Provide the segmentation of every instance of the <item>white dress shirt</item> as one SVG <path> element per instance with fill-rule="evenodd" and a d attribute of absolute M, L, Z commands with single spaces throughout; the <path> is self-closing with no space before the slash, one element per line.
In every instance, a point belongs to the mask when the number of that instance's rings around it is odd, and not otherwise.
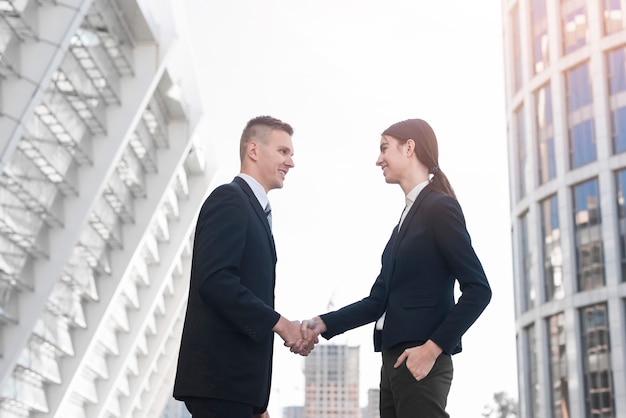
<path fill-rule="evenodd" d="M 247 174 L 243 173 L 239 173 L 238 177 L 242 178 L 249 185 L 262 208 L 264 211 L 269 203 L 269 199 L 263 187 L 258 181 L 251 176 Z"/>

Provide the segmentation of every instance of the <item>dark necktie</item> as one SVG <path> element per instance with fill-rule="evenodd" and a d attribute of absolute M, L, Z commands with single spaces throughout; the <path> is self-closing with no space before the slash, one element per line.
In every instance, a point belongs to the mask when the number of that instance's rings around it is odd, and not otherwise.
<path fill-rule="evenodd" d="M 268 202 L 264 210 L 265 213 L 271 230 L 272 227 L 271 207 L 269 202 Z"/>

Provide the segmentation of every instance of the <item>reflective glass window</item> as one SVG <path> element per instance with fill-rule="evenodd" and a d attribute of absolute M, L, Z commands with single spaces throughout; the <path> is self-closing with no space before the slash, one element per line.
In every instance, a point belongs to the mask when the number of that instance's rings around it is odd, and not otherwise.
<path fill-rule="evenodd" d="M 624 47 L 607 52 L 608 81 L 609 93 L 609 103 L 611 110 L 611 131 L 613 150 L 615 154 L 621 153 L 626 151 L 626 56 Z"/>
<path fill-rule="evenodd" d="M 524 107 L 522 106 L 515 112 L 517 133 L 516 139 L 517 151 L 517 155 L 519 194 L 518 199 L 522 198 L 526 195 L 530 180 L 527 153 L 527 142 L 525 127 Z"/>
<path fill-rule="evenodd" d="M 526 388 L 528 395 L 527 399 L 528 416 L 532 417 L 536 417 L 536 412 L 540 410 L 539 406 L 539 402 L 541 398 L 540 389 L 538 382 L 538 365 L 535 328 L 534 323 L 524 329 L 524 333 L 526 342 L 526 359 L 527 363 L 526 374 Z"/>
<path fill-rule="evenodd" d="M 524 305 L 523 303 L 524 310 L 532 309 L 535 305 L 537 293 L 531 274 L 533 259 L 533 252 L 529 242 L 529 230 L 528 213 L 526 213 L 520 217 L 521 241 L 522 272 L 524 291 Z"/>
<path fill-rule="evenodd" d="M 619 48 L 608 52 L 607 57 L 608 72 L 609 92 L 612 95 L 621 92 L 626 91 L 626 65 L 625 52 L 624 48 Z"/>
<path fill-rule="evenodd" d="M 586 9 L 586 4 L 585 0 L 561 0 L 561 17 L 563 45 L 564 54 L 570 53 L 587 44 L 588 30 L 587 14 Z"/>
<path fill-rule="evenodd" d="M 592 103 L 592 91 L 590 77 L 589 66 L 587 62 L 586 62 L 573 68 L 567 72 L 567 86 L 568 106 L 568 110 L 570 113 L 580 109 Z"/>
<path fill-rule="evenodd" d="M 605 283 L 603 263 L 600 206 L 598 179 L 592 179 L 573 187 L 574 226 L 575 236 L 578 291 L 588 290 L 603 287 Z"/>
<path fill-rule="evenodd" d="M 593 130 L 593 120 L 585 120 L 573 126 L 570 131 L 570 141 L 571 164 L 572 168 L 577 168 L 597 160 L 595 138 Z"/>
<path fill-rule="evenodd" d="M 566 347 L 565 317 L 562 312 L 547 318 L 549 362 L 549 368 L 551 404 L 551 418 L 566 418 L 570 417 L 568 374 Z"/>
<path fill-rule="evenodd" d="M 537 74 L 544 70 L 549 65 L 549 51 L 548 28 L 546 12 L 546 0 L 532 0 L 532 23 L 533 45 L 533 60 L 535 73 Z"/>
<path fill-rule="evenodd" d="M 537 121 L 537 135 L 539 159 L 538 170 L 539 168 L 539 179 L 542 184 L 556 177 L 556 162 L 555 157 L 554 134 L 552 115 L 552 97 L 550 83 L 539 89 L 535 94 L 536 107 L 537 111 L 536 119 Z"/>
<path fill-rule="evenodd" d="M 568 132 L 570 163 L 570 168 L 574 169 L 591 162 L 597 160 L 595 138 L 595 131 L 593 121 L 592 90 L 591 86 L 588 61 L 573 68 L 566 73 L 566 80 L 568 111 L 568 122 L 569 132 Z"/>
<path fill-rule="evenodd" d="M 604 30 L 605 34 L 612 34 L 621 31 L 626 27 L 625 22 L 624 4 L 622 0 L 603 0 L 603 6 Z"/>
<path fill-rule="evenodd" d="M 615 417 L 613 379 L 611 364 L 610 336 L 608 312 L 606 304 L 598 304 L 580 309 L 580 321 L 581 327 L 580 338 L 584 387 L 585 417 L 611 418 Z"/>
<path fill-rule="evenodd" d="M 611 112 L 611 125 L 613 141 L 613 152 L 616 154 L 626 152 L 626 107 L 621 107 L 616 110 Z"/>
<path fill-rule="evenodd" d="M 621 278 L 622 281 L 626 281 L 626 201 L 625 203 L 626 195 L 626 169 L 616 172 L 616 188 L 617 208 L 619 228 L 620 252 Z"/>
<path fill-rule="evenodd" d="M 510 20 L 512 51 L 513 72 L 514 76 L 513 85 L 515 91 L 518 91 L 521 87 L 523 83 L 522 60 L 516 58 L 521 57 L 521 49 L 520 16 L 518 3 L 514 5 L 509 18 Z"/>
<path fill-rule="evenodd" d="M 562 269 L 563 267 L 563 254 L 561 242 L 557 195 L 553 195 L 540 203 L 543 246 L 543 275 L 545 291 L 545 300 L 548 301 L 564 298 L 564 285 Z"/>

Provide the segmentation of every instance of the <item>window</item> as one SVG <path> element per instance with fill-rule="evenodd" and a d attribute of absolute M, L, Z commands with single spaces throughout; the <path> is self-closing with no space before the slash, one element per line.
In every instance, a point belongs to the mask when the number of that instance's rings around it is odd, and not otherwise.
<path fill-rule="evenodd" d="M 626 282 L 626 204 L 625 200 L 626 196 L 626 168 L 616 173 L 616 198 L 619 229 L 620 250 L 621 270 L 621 280 Z"/>
<path fill-rule="evenodd" d="M 563 46 L 564 55 L 570 53 L 587 44 L 587 27 L 586 4 L 585 0 L 561 0 L 561 10 Z"/>
<path fill-rule="evenodd" d="M 570 416 L 570 412 L 568 390 L 568 375 L 566 349 L 565 316 L 562 312 L 547 318 L 549 361 L 549 370 L 551 402 L 551 418 L 566 418 Z"/>
<path fill-rule="evenodd" d="M 589 74 L 589 67 L 588 63 L 583 63 L 567 72 L 566 76 L 568 108 L 569 144 L 570 164 L 571 168 L 576 168 L 597 160 L 594 131 L 592 101 L 592 92 Z"/>
<path fill-rule="evenodd" d="M 552 110 L 552 100 L 550 83 L 539 89 L 535 94 L 535 98 L 537 113 L 537 146 L 539 155 L 538 174 L 539 180 L 542 184 L 556 177 L 556 170 Z"/>
<path fill-rule="evenodd" d="M 525 126 L 524 108 L 522 105 L 516 112 L 515 116 L 517 125 L 517 135 L 516 139 L 517 147 L 517 161 L 519 182 L 518 180 L 519 190 L 518 200 L 524 197 L 527 192 L 530 180 L 527 153 L 526 135 Z"/>
<path fill-rule="evenodd" d="M 553 195 L 540 203 L 543 245 L 544 273 L 545 300 L 548 301 L 562 299 L 564 296 L 564 287 L 562 271 L 563 263 L 563 257 L 560 236 L 560 230 L 558 212 L 558 205 L 557 196 Z"/>
<path fill-rule="evenodd" d="M 575 234 L 578 291 L 594 289 L 605 285 L 603 264 L 600 208 L 599 203 L 599 189 L 597 179 L 593 179 L 573 187 L 574 228 Z"/>
<path fill-rule="evenodd" d="M 514 91 L 518 91 L 521 87 L 523 83 L 522 64 L 522 60 L 518 58 L 521 56 L 520 25 L 521 27 L 520 21 L 519 6 L 516 4 L 512 10 L 510 15 L 512 38 L 511 40 L 512 44 L 512 57 L 514 72 Z"/>
<path fill-rule="evenodd" d="M 532 324 L 524 329 L 526 344 L 526 353 L 527 367 L 526 378 L 527 392 L 529 395 L 527 399 L 528 403 L 529 416 L 534 417 L 539 410 L 540 390 L 538 382 L 538 367 L 536 343 L 535 326 Z"/>
<path fill-rule="evenodd" d="M 546 68 L 549 63 L 549 50 L 548 33 L 547 29 L 546 2 L 545 0 L 532 0 L 532 23 L 533 45 L 533 59 L 535 75 L 541 72 Z"/>
<path fill-rule="evenodd" d="M 618 32 L 622 30 L 626 27 L 624 19 L 626 17 L 624 13 L 623 4 L 621 0 L 603 0 L 604 9 L 603 12 L 604 24 L 604 28 L 605 34 L 612 34 Z"/>
<path fill-rule="evenodd" d="M 582 367 L 583 371 L 585 406 L 586 412 L 585 417 L 614 418 L 614 400 L 610 354 L 610 339 L 607 306 L 603 304 L 598 304 L 580 309 Z"/>
<path fill-rule="evenodd" d="M 615 154 L 621 153 L 626 151 L 626 59 L 625 48 L 619 48 L 607 53 L 608 83 L 610 96 L 609 103 L 611 110 L 611 131 L 613 150 Z"/>
<path fill-rule="evenodd" d="M 533 254 L 529 241 L 528 232 L 528 213 L 524 213 L 520 218 L 521 240 L 522 274 L 524 293 L 524 301 L 523 305 L 524 311 L 531 309 L 535 306 L 536 296 L 536 289 L 531 275 Z"/>

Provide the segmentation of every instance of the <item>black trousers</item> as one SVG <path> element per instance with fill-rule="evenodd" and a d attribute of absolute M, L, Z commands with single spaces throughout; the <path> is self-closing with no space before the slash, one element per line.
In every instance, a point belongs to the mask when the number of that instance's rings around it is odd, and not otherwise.
<path fill-rule="evenodd" d="M 445 410 L 453 376 L 453 366 L 451 356 L 443 352 L 437 359 L 431 371 L 424 379 L 417 381 L 407 367 L 406 362 L 396 369 L 394 365 L 397 359 L 407 346 L 402 346 L 382 351 L 382 359 L 380 393 L 380 418 L 450 418 Z"/>
<path fill-rule="evenodd" d="M 187 410 L 192 414 L 192 418 L 252 418 L 253 412 L 253 406 L 241 403 L 219 399 L 201 398 L 188 398 L 184 400 Z"/>

